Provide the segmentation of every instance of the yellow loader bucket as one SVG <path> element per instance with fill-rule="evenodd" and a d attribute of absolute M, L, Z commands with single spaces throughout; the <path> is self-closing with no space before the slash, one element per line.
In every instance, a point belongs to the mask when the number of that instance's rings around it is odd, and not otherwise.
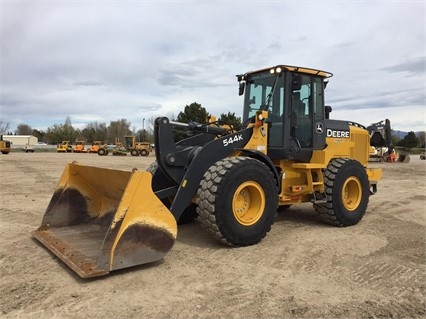
<path fill-rule="evenodd" d="M 67 165 L 43 217 L 42 224 L 32 235 L 77 273 L 81 277 L 86 278 L 106 275 L 111 271 L 156 261 L 164 257 L 172 247 L 176 239 L 177 233 L 177 225 L 174 217 L 153 192 L 151 186 L 152 175 L 148 172 L 140 172 L 136 170 L 128 172 L 80 165 L 73 163 Z"/>

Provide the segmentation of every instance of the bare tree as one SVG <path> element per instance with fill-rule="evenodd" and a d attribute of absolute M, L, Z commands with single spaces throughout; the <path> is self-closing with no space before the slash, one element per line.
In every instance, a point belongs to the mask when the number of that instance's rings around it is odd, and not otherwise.
<path fill-rule="evenodd" d="M 15 129 L 15 134 L 20 135 L 32 135 L 33 131 L 33 129 L 28 125 L 24 123 L 22 123 L 18 125 L 16 131 Z"/>
<path fill-rule="evenodd" d="M 131 134 L 130 127 L 131 123 L 126 120 L 128 119 L 120 119 L 116 121 L 111 121 L 109 126 L 108 127 L 108 138 L 111 142 L 116 140 L 117 139 L 121 141 L 122 143 L 124 140 L 124 136 L 127 135 Z"/>
<path fill-rule="evenodd" d="M 83 139 L 89 142 L 92 141 L 98 140 L 104 142 L 107 140 L 108 131 L 105 123 L 91 122 L 87 124 L 86 124 L 85 128 L 81 131 Z"/>
<path fill-rule="evenodd" d="M 7 123 L 0 119 L 0 134 L 6 134 L 8 132 L 10 125 L 7 121 Z"/>
<path fill-rule="evenodd" d="M 419 145 L 421 148 L 425 148 L 426 132 L 424 131 L 420 131 L 418 136 L 419 140 Z"/>

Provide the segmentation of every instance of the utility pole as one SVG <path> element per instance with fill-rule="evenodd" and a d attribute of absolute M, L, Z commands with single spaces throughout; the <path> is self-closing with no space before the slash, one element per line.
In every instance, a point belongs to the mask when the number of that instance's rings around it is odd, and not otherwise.
<path fill-rule="evenodd" d="M 145 118 L 143 118 L 142 134 L 142 142 L 144 142 L 144 126 Z"/>

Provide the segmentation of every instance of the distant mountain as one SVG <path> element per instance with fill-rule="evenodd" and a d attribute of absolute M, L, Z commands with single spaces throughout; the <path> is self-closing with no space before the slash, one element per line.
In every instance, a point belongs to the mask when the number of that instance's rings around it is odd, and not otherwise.
<path fill-rule="evenodd" d="M 408 132 L 396 130 L 392 130 L 392 136 L 396 136 L 399 139 L 403 139 L 408 133 Z M 417 137 L 419 137 L 420 131 L 416 131 L 418 132 L 414 132 Z"/>
<path fill-rule="evenodd" d="M 402 139 L 409 133 L 407 132 L 397 130 L 393 130 L 392 133 L 393 136 L 396 136 L 398 139 Z"/>

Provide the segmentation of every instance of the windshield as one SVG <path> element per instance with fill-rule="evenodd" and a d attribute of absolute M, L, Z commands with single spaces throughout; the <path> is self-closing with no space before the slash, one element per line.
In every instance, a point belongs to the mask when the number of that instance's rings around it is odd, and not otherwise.
<path fill-rule="evenodd" d="M 255 115 L 256 111 L 261 110 L 269 110 L 272 114 L 281 115 L 283 111 L 284 94 L 283 83 L 283 76 L 275 74 L 271 74 L 270 72 L 264 72 L 262 73 L 258 73 L 251 76 L 247 79 L 247 84 L 245 100 L 244 114 L 243 118 L 246 119 Z"/>

